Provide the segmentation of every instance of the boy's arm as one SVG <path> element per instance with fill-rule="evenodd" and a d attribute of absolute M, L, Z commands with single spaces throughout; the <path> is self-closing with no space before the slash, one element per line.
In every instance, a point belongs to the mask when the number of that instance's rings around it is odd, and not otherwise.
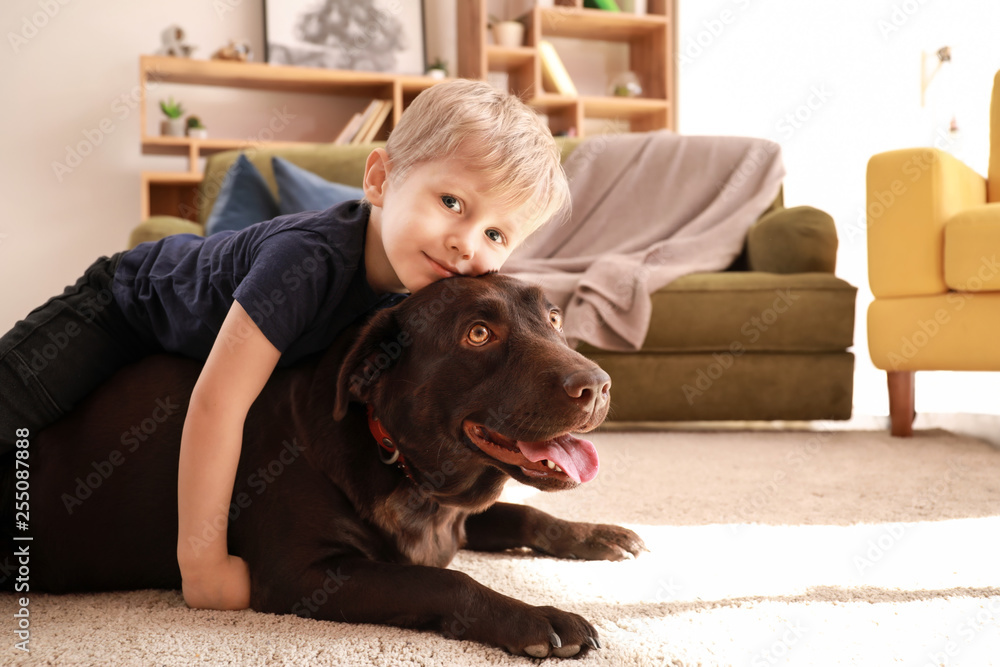
<path fill-rule="evenodd" d="M 244 422 L 249 409 L 276 366 L 281 354 L 268 340 L 239 303 L 234 300 L 193 390 L 182 434 L 178 476 L 178 511 L 179 525 L 177 553 L 185 602 L 192 608 L 242 609 L 249 607 L 250 595 L 249 571 L 244 560 L 228 554 L 227 541 L 228 515 L 241 448 Z"/>

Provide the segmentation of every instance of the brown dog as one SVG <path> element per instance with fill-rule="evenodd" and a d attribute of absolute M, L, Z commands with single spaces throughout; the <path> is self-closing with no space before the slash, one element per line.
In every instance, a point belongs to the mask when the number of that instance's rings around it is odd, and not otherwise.
<path fill-rule="evenodd" d="M 564 344 L 559 311 L 547 303 L 541 291 L 507 276 L 441 280 L 377 315 L 359 332 L 344 336 L 324 354 L 273 374 L 248 415 L 228 524 L 228 548 L 250 564 L 252 609 L 332 620 L 428 628 L 536 657 L 581 655 L 600 646 L 596 630 L 582 617 L 550 607 L 533 607 L 482 586 L 463 573 L 444 569 L 460 548 L 495 551 L 525 546 L 557 557 L 618 560 L 644 549 L 641 538 L 623 527 L 562 521 L 530 507 L 495 502 L 509 476 L 545 491 L 571 488 L 597 474 L 598 456 L 592 444 L 569 434 L 593 429 L 607 416 L 610 380 L 605 372 Z M 43 432 L 31 446 L 31 590 L 58 592 L 181 587 L 176 557 L 177 463 L 185 409 L 201 365 L 163 354 L 123 369 L 67 418 Z M 8 465 L 2 490 L 9 498 L 14 480 Z M 13 502 L 4 503 L 4 526 L 11 526 Z M 205 537 L 226 526 L 205 526 Z"/>

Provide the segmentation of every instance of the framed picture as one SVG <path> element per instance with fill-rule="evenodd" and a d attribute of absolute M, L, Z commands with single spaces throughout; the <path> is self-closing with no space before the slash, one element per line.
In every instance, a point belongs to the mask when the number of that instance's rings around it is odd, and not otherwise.
<path fill-rule="evenodd" d="M 422 0 L 265 0 L 265 27 L 266 59 L 267 63 L 349 70 L 377 71 L 401 74 L 423 74 L 426 68 L 423 5 Z"/>

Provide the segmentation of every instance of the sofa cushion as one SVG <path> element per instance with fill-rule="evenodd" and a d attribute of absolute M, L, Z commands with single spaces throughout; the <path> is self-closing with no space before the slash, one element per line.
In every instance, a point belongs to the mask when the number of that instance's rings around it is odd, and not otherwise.
<path fill-rule="evenodd" d="M 747 237 L 747 259 L 750 270 L 785 274 L 819 272 L 835 273 L 838 242 L 836 227 L 831 216 L 823 211 L 809 206 L 774 209 L 761 217 L 751 228 Z"/>
<path fill-rule="evenodd" d="M 245 156 L 257 169 L 272 193 L 277 193 L 277 186 L 271 162 L 273 156 L 279 156 L 301 168 L 329 181 L 359 187 L 363 184 L 364 168 L 367 157 L 373 149 L 383 144 L 340 145 L 323 144 L 289 147 L 257 147 L 247 151 Z M 227 151 L 210 156 L 206 164 L 200 197 L 199 220 L 204 224 L 213 206 L 218 187 L 212 185 L 223 182 L 225 173 L 242 153 L 238 151 Z"/>
<path fill-rule="evenodd" d="M 945 283 L 950 289 L 962 292 L 977 292 L 1000 291 L 1000 265 L 998 265 L 1000 244 L 1000 202 L 969 208 L 953 216 L 946 224 L 944 230 L 944 265 Z"/>
<path fill-rule="evenodd" d="M 271 219 L 279 215 L 278 205 L 261 175 L 255 167 L 244 155 L 240 155 L 227 171 L 211 213 L 205 223 L 206 236 L 225 230 L 239 230 L 255 223 Z"/>
<path fill-rule="evenodd" d="M 653 293 L 651 323 L 642 351 L 683 353 L 729 351 L 739 354 L 745 351 L 766 352 L 831 352 L 844 351 L 853 344 L 856 287 L 830 274 L 814 273 L 784 275 L 756 272 L 691 273 Z M 588 355 L 596 350 L 588 346 L 581 346 L 580 351 Z"/>
<path fill-rule="evenodd" d="M 587 355 L 604 369 L 612 379 L 610 422 L 676 421 L 849 419 L 852 411 L 854 356 L 851 352 L 840 351 L 827 353 L 781 353 L 749 352 L 741 356 L 701 353 L 680 354 L 595 352 Z"/>
<path fill-rule="evenodd" d="M 281 215 L 314 210 L 323 210 L 341 202 L 362 199 L 365 194 L 361 188 L 331 182 L 280 157 L 274 156 L 272 160 L 272 167 L 278 190 L 278 204 Z"/>

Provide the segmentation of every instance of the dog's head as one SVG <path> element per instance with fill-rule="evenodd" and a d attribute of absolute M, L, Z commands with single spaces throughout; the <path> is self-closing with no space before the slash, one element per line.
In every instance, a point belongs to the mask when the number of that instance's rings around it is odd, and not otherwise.
<path fill-rule="evenodd" d="M 591 431 L 605 419 L 609 406 L 610 377 L 597 365 L 568 347 L 561 330 L 561 314 L 538 288 L 507 276 L 495 274 L 474 278 L 460 276 L 435 282 L 392 308 L 381 311 L 365 326 L 341 367 L 334 416 L 339 420 L 346 414 L 348 401 L 368 402 L 411 466 L 429 478 L 443 503 L 451 495 L 466 495 L 473 478 L 494 467 L 522 482 L 544 490 L 566 489 L 594 478 L 598 469 L 598 456 L 593 444 L 570 433 Z"/>

